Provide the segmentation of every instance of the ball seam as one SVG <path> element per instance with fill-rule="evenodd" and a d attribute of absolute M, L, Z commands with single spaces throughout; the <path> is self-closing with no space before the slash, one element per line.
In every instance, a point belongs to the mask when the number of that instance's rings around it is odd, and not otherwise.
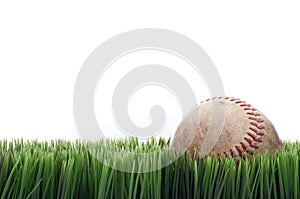
<path fill-rule="evenodd" d="M 264 135 L 264 132 L 262 132 L 265 128 L 263 119 L 259 118 L 261 115 L 252 105 L 248 104 L 244 101 L 242 101 L 238 98 L 230 97 L 214 97 L 209 99 L 208 99 L 200 103 L 206 102 L 218 99 L 222 99 L 229 100 L 239 106 L 245 111 L 248 116 L 249 125 L 248 130 L 242 141 L 241 141 L 239 145 L 235 145 L 234 147 L 229 149 L 229 153 L 225 151 L 223 152 L 225 156 L 231 156 L 234 158 L 241 158 L 246 154 L 253 154 L 255 150 L 259 148 L 258 144 L 264 141 L 262 139 Z M 220 155 L 219 153 L 218 156 Z"/>

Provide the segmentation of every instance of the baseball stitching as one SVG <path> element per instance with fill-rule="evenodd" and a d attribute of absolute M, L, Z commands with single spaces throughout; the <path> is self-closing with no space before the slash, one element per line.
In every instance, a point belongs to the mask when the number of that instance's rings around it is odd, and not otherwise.
<path fill-rule="evenodd" d="M 240 144 L 235 146 L 229 150 L 229 152 L 223 151 L 224 155 L 227 156 L 231 155 L 234 158 L 241 158 L 246 154 L 253 154 L 255 150 L 259 148 L 258 145 L 262 140 L 263 135 L 264 137 L 264 132 L 262 132 L 265 128 L 264 123 L 264 119 L 260 118 L 261 114 L 253 107 L 249 104 L 248 104 L 244 101 L 239 100 L 241 99 L 230 97 L 213 97 L 215 98 L 208 99 L 199 103 L 201 104 L 208 101 L 218 99 L 222 99 L 229 100 L 242 108 L 246 113 L 248 115 L 249 125 L 248 132 L 247 130 L 246 135 L 240 143 Z M 220 156 L 220 153 L 216 155 Z"/>

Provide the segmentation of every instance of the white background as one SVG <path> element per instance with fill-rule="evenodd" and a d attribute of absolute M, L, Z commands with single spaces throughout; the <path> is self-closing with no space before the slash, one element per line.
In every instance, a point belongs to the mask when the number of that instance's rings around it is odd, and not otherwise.
<path fill-rule="evenodd" d="M 247 101 L 267 115 L 274 124 L 281 138 L 287 140 L 295 140 L 300 138 L 299 117 L 300 110 L 299 101 L 300 97 L 299 90 L 300 81 L 298 69 L 300 65 L 300 1 L 207 1 L 203 2 L 195 1 L 142 1 L 107 1 L 102 3 L 94 1 L 53 1 L 47 3 L 43 1 L 1 1 L 0 6 L 0 139 L 8 138 L 45 139 L 78 139 L 76 128 L 73 119 L 73 93 L 75 81 L 82 64 L 89 54 L 100 44 L 111 37 L 126 31 L 141 28 L 160 28 L 172 30 L 183 34 L 195 41 L 207 52 L 217 67 L 223 82 L 227 96 L 235 96 Z M 172 121 L 175 129 L 179 119 L 174 117 Z M 133 120 L 138 118 L 132 112 L 138 109 L 130 108 L 131 112 Z M 154 96 L 169 97 L 169 94 L 154 94 Z M 95 110 L 97 114 L 101 113 L 95 105 Z M 143 97 L 142 93 L 132 100 Z M 149 113 L 145 110 L 144 118 Z M 163 104 L 167 100 L 163 98 Z"/>

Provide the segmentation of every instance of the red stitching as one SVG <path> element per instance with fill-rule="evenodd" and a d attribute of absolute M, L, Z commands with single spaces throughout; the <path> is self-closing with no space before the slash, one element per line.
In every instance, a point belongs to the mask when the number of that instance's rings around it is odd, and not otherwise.
<path fill-rule="evenodd" d="M 242 156 L 241 153 L 242 151 L 240 150 L 243 150 L 248 153 L 253 154 L 253 149 L 257 149 L 259 148 L 257 144 L 262 141 L 261 137 L 257 137 L 259 136 L 263 136 L 265 134 L 259 131 L 266 128 L 262 125 L 258 125 L 264 122 L 264 120 L 256 117 L 261 116 L 261 114 L 256 112 L 257 110 L 250 105 L 243 101 L 237 101 L 234 103 L 239 104 L 240 104 L 240 107 L 244 107 L 244 109 L 249 116 L 248 119 L 251 120 L 250 125 L 251 125 L 257 128 L 254 128 L 250 126 L 249 128 L 252 132 L 256 133 L 255 134 L 248 132 L 247 131 L 247 135 L 251 138 L 244 137 L 244 139 L 249 146 L 247 147 L 245 143 L 244 142 L 240 142 L 242 149 L 240 147 L 236 146 L 235 147 L 238 152 L 239 152 L 240 156 Z M 251 111 L 252 112 L 247 112 L 247 111 Z"/>
<path fill-rule="evenodd" d="M 243 156 L 243 152 L 242 148 L 241 150 L 239 146 L 235 146 L 235 147 L 238 152 L 240 156 Z"/>
<path fill-rule="evenodd" d="M 252 143 L 251 142 L 250 147 L 257 149 L 260 148 L 255 144 L 257 143 Z"/>
<path fill-rule="evenodd" d="M 250 145 L 252 142 L 252 140 L 246 137 L 244 137 L 244 141 L 245 139 Z"/>
<path fill-rule="evenodd" d="M 256 111 L 258 109 L 247 107 L 243 109 L 246 111 L 247 110 Z"/>
<path fill-rule="evenodd" d="M 255 141 L 258 142 L 262 142 L 262 140 L 253 134 L 249 132 L 246 133 Z"/>
<path fill-rule="evenodd" d="M 230 154 L 233 158 L 239 157 L 243 157 L 244 152 L 248 153 L 252 155 L 254 151 L 255 150 L 259 148 L 258 143 L 263 141 L 261 137 L 264 136 L 264 132 L 258 131 L 266 128 L 263 126 L 264 120 L 260 118 L 256 118 L 262 115 L 256 111 L 258 110 L 254 108 L 249 104 L 248 105 L 245 101 L 241 101 L 239 98 L 229 97 L 214 97 L 212 98 L 211 98 L 201 102 L 206 102 L 211 100 L 220 99 L 230 100 L 231 102 L 235 102 L 235 104 L 239 104 L 239 106 L 243 108 L 247 115 L 249 115 L 248 119 L 250 120 L 250 125 L 252 125 L 248 128 L 254 133 L 248 132 L 247 133 L 248 137 L 244 137 L 245 142 L 240 142 L 240 146 L 236 146 L 233 148 L 229 150 L 229 154 L 225 151 L 223 152 L 226 157 Z"/>
<path fill-rule="evenodd" d="M 247 106 L 247 107 L 251 107 L 251 105 L 249 104 L 241 104 L 240 106 L 242 107 Z"/>
<path fill-rule="evenodd" d="M 247 132 L 248 136 L 249 135 L 254 141 L 256 137 L 254 136 L 256 135 L 251 134 L 253 133 Z"/>
<path fill-rule="evenodd" d="M 256 129 L 252 128 L 254 127 L 250 127 L 248 128 L 257 134 L 257 135 L 262 136 L 265 134 L 261 132 Z"/>
<path fill-rule="evenodd" d="M 253 149 L 251 148 L 249 148 L 245 151 L 248 153 L 252 155 L 253 155 Z"/>
<path fill-rule="evenodd" d="M 256 116 L 261 116 L 261 114 L 253 112 L 249 112 L 246 114 Z"/>
<path fill-rule="evenodd" d="M 259 147 L 255 144 L 257 143 L 255 143 L 250 139 L 246 137 L 244 139 L 249 143 L 249 147 L 251 147 L 256 149 Z M 246 151 L 247 151 L 247 150 L 246 149 Z"/>
<path fill-rule="evenodd" d="M 247 147 L 243 142 L 240 142 L 241 145 L 244 151 L 246 151 Z"/>
<path fill-rule="evenodd" d="M 233 152 L 231 148 L 230 151 L 230 155 L 233 156 Z"/>
<path fill-rule="evenodd" d="M 261 130 L 261 129 L 265 129 L 265 127 L 254 122 L 250 122 L 250 124 Z"/>
<path fill-rule="evenodd" d="M 259 118 L 254 117 L 250 117 L 247 119 L 253 120 L 259 123 L 263 123 L 265 121 Z"/>

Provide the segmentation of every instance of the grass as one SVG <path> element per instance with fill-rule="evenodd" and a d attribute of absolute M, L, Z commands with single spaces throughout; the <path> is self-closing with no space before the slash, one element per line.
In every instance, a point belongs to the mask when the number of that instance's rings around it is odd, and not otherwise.
<path fill-rule="evenodd" d="M 0 142 L 0 199 L 13 198 L 96 198 L 100 199 L 113 198 L 122 199 L 155 198 L 186 198 L 190 199 L 205 198 L 300 198 L 299 158 L 300 152 L 300 142 L 284 142 L 284 147 L 282 151 L 276 152 L 273 158 L 267 153 L 263 155 L 254 155 L 253 159 L 246 157 L 237 164 L 232 158 L 222 158 L 218 161 L 217 157 L 199 158 L 192 159 L 184 153 L 178 160 L 165 167 L 151 172 L 139 173 L 141 169 L 146 167 L 150 170 L 154 168 L 160 168 L 165 160 L 175 156 L 173 151 L 169 149 L 169 142 L 162 139 L 158 140 L 152 139 L 145 143 L 139 143 L 137 139 L 129 139 L 125 140 L 103 140 L 98 142 L 86 144 L 78 141 L 74 142 L 60 140 L 47 142 L 15 140 L 11 141 L 4 140 Z M 106 163 L 134 169 L 131 172 L 120 171 L 107 166 L 96 158 L 102 156 L 112 157 Z M 146 158 L 143 162 L 141 159 L 126 155 L 123 150 L 130 151 L 140 154 L 158 151 L 162 151 L 155 154 L 153 158 Z M 92 145 L 94 151 L 90 150 Z"/>

